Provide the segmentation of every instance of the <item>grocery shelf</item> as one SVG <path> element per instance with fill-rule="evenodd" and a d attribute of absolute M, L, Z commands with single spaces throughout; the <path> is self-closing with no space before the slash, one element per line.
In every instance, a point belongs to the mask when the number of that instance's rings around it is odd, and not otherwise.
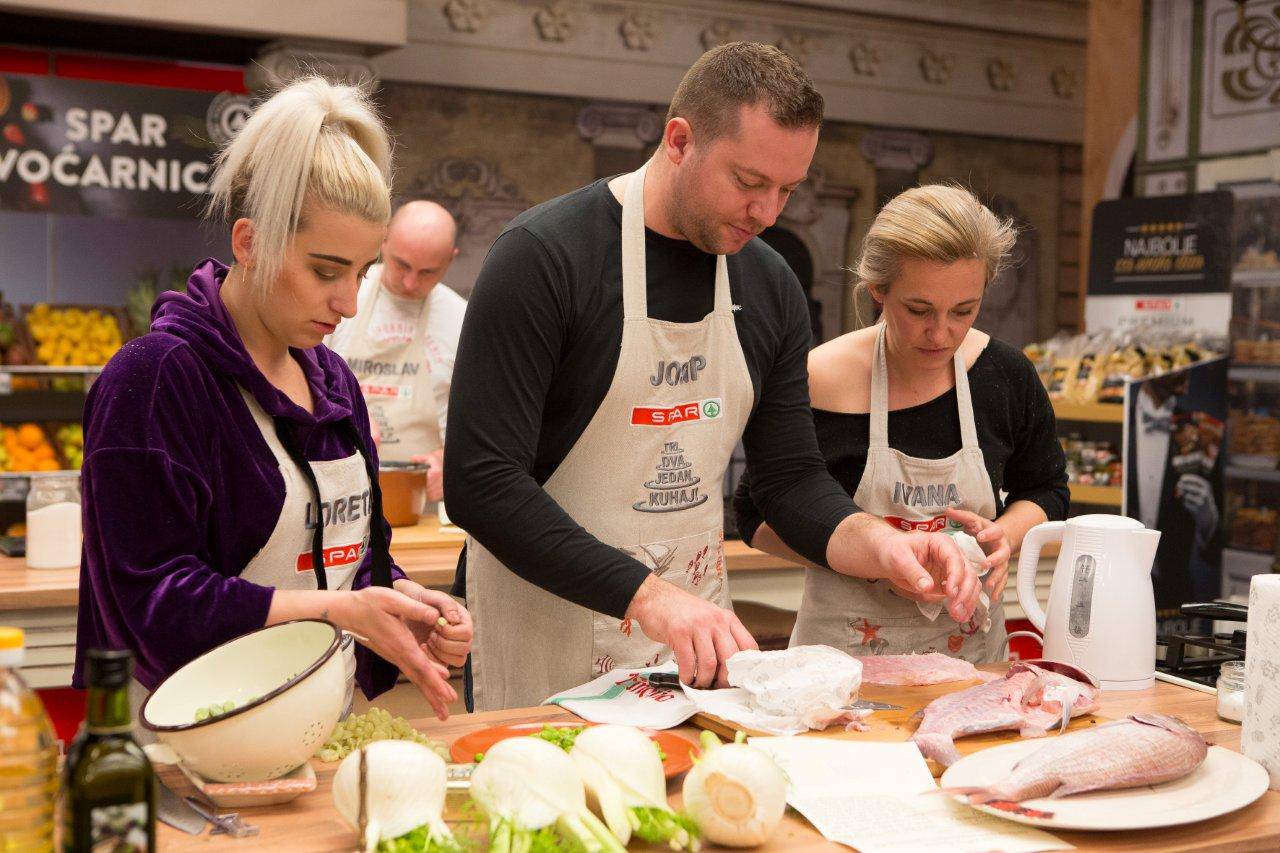
<path fill-rule="evenodd" d="M 1280 470 L 1234 465 L 1227 465 L 1224 470 L 1225 476 L 1230 479 L 1245 480 L 1263 482 L 1280 483 Z"/>
<path fill-rule="evenodd" d="M 1230 571 L 1235 574 L 1255 574 L 1273 571 L 1272 567 L 1276 560 L 1276 555 L 1271 553 L 1230 547 L 1225 547 L 1222 551 L 1222 563 L 1224 570 Z"/>
<path fill-rule="evenodd" d="M 86 366 L 20 365 L 1 365 L 0 370 L 0 375 L 6 374 L 15 375 L 69 375 L 80 376 L 101 374 L 103 366 Z"/>
<path fill-rule="evenodd" d="M 1069 487 L 1072 503 L 1081 503 L 1102 506 L 1121 507 L 1123 499 L 1123 488 L 1119 486 L 1103 486 L 1072 483 Z"/>
<path fill-rule="evenodd" d="M 1280 468 L 1280 457 L 1272 455 L 1229 453 L 1231 467 L 1273 470 Z"/>
<path fill-rule="evenodd" d="M 1087 404 L 1079 404 L 1060 402 L 1053 402 L 1053 408 L 1056 419 L 1060 421 L 1069 421 L 1099 423 L 1122 423 L 1124 418 L 1124 407 L 1120 404 L 1093 403 Z"/>
<path fill-rule="evenodd" d="M 1267 269 L 1240 271 L 1233 273 L 1231 280 L 1233 286 L 1256 288 L 1280 287 L 1280 270 Z"/>
<path fill-rule="evenodd" d="M 1280 382 L 1280 366 L 1266 365 L 1241 365 L 1237 364 L 1229 368 L 1228 375 L 1229 380 L 1242 381 Z"/>

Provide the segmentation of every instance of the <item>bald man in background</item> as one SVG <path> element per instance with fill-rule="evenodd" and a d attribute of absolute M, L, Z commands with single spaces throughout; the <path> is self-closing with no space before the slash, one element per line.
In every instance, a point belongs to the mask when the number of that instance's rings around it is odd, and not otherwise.
<path fill-rule="evenodd" d="M 456 254 L 457 223 L 441 205 L 427 201 L 411 201 L 401 206 L 392 217 L 381 251 L 381 263 L 371 266 L 359 289 L 356 317 L 344 321 L 330 337 L 329 347 L 344 357 L 359 380 L 379 442 L 379 459 L 394 462 L 425 461 L 429 467 L 427 499 L 442 500 L 443 451 L 450 383 L 466 301 L 441 282 Z"/>

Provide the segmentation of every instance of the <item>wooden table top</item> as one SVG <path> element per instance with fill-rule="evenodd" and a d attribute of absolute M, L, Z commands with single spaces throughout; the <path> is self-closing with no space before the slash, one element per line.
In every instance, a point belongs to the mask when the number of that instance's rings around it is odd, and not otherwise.
<path fill-rule="evenodd" d="M 316 791 L 288 804 L 241 811 L 242 817 L 261 828 L 258 837 L 236 840 L 211 835 L 189 836 L 162 824 L 157 827 L 159 848 L 172 851 L 222 849 L 242 851 L 276 849 L 298 851 L 355 849 L 356 837 L 337 814 L 332 804 L 331 781 L 336 765 L 313 763 L 320 783 Z M 1274 851 L 1280 848 L 1280 792 L 1271 791 L 1245 809 L 1215 819 L 1186 826 L 1157 830 L 1107 833 L 1061 832 L 1053 833 L 1083 851 Z M 1240 727 L 1217 719 L 1213 695 L 1159 682 L 1147 691 L 1103 694 L 1101 716 L 1118 717 L 1143 710 L 1176 714 L 1202 733 L 1210 743 L 1239 750 Z M 431 719 L 415 721 L 417 728 L 447 743 L 470 731 L 490 725 L 520 722 L 564 721 L 578 719 L 562 709 L 544 707 L 456 716 L 444 723 Z M 802 817 L 789 809 L 782 823 L 762 852 L 837 850 L 845 848 L 827 841 Z M 173 768 L 163 768 L 163 777 L 182 794 L 192 793 L 188 782 Z M 697 730 L 686 726 L 676 731 L 693 741 L 697 739 Z M 678 801 L 679 784 L 670 787 L 673 802 Z"/>
<path fill-rule="evenodd" d="M 393 529 L 391 549 L 393 558 L 409 578 L 427 587 L 447 587 L 452 583 L 458 559 L 465 537 L 461 532 L 442 532 L 437 518 L 426 518 L 419 525 Z M 75 607 L 78 602 L 79 568 L 48 570 L 29 569 L 23 558 L 0 556 L 0 610 L 34 609 Z M 800 571 L 800 567 L 785 560 L 752 548 L 738 540 L 727 540 L 725 544 L 726 563 L 730 572 L 781 570 Z"/>

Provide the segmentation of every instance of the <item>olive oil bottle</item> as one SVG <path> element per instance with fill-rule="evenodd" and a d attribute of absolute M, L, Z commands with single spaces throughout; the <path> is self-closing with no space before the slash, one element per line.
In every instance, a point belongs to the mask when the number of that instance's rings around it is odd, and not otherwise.
<path fill-rule="evenodd" d="M 57 767 L 58 751 L 53 731 L 40 699 L 27 686 L 17 672 L 24 659 L 24 633 L 18 628 L 0 627 L 0 851 L 7 853 L 48 853 L 54 849 L 54 807 L 57 789 Z"/>
<path fill-rule="evenodd" d="M 153 768 L 132 734 L 133 724 L 127 690 L 134 665 L 129 651 L 90 650 L 87 658 L 86 679 L 88 687 L 87 720 L 67 752 L 64 775 L 63 850 L 77 852 L 103 850 L 151 853 L 155 850 L 155 817 L 156 781 Z"/>

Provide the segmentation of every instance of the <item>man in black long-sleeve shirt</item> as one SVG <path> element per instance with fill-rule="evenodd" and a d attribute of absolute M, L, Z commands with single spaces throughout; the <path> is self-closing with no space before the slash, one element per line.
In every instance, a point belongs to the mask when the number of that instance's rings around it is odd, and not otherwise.
<path fill-rule="evenodd" d="M 693 528 L 679 528 L 656 543 L 646 526 L 658 517 L 676 526 L 707 498 L 684 488 L 688 506 L 658 506 L 686 465 L 680 435 L 691 441 L 723 419 L 738 426 L 753 473 L 753 497 L 775 531 L 805 558 L 846 574 L 889 579 L 908 594 L 928 601 L 948 598 L 965 619 L 977 598 L 977 581 L 945 534 L 901 534 L 858 510 L 827 472 L 816 442 L 807 391 L 808 311 L 800 285 L 779 255 L 754 236 L 776 220 L 793 188 L 807 175 L 821 119 L 821 99 L 797 64 L 771 46 L 734 44 L 710 51 L 692 68 L 673 100 L 662 145 L 638 180 L 643 194 L 643 263 L 647 308 L 638 318 L 656 336 L 694 333 L 717 316 L 717 255 L 727 256 L 732 357 L 747 368 L 738 385 L 726 374 L 726 395 L 687 404 L 702 423 L 669 425 L 660 445 L 670 469 L 648 482 L 608 482 L 609 455 L 654 468 L 651 431 L 636 418 L 671 417 L 669 386 L 689 387 L 686 396 L 706 396 L 714 365 L 698 352 L 709 337 L 689 351 L 658 351 L 639 382 L 624 333 L 624 204 L 629 176 L 599 182 L 533 208 L 515 219 L 496 241 L 478 278 L 463 326 L 451 393 L 445 491 L 450 517 L 473 537 L 460 561 L 455 593 L 465 592 L 476 619 L 476 654 L 490 683 L 479 706 L 538 700 L 616 666 L 641 665 L 674 655 L 685 683 L 723 685 L 728 656 L 755 643 L 728 609 L 724 590 L 699 588 L 706 562 L 722 575 L 722 561 L 674 541 Z M 575 475 L 587 459 L 602 461 L 599 488 L 548 493 L 552 476 Z M 714 442 L 724 453 L 703 453 L 697 472 L 715 492 L 737 432 Z M 625 634 L 623 654 L 614 649 L 603 618 Z M 576 662 L 536 676 L 547 659 L 568 656 Z M 590 610 L 596 612 L 594 646 L 579 667 L 583 637 L 591 644 Z M 600 424 L 621 404 L 631 419 Z M 734 387 L 741 391 L 742 411 L 729 410 Z M 526 690 L 503 685 L 503 680 L 530 680 Z"/>

